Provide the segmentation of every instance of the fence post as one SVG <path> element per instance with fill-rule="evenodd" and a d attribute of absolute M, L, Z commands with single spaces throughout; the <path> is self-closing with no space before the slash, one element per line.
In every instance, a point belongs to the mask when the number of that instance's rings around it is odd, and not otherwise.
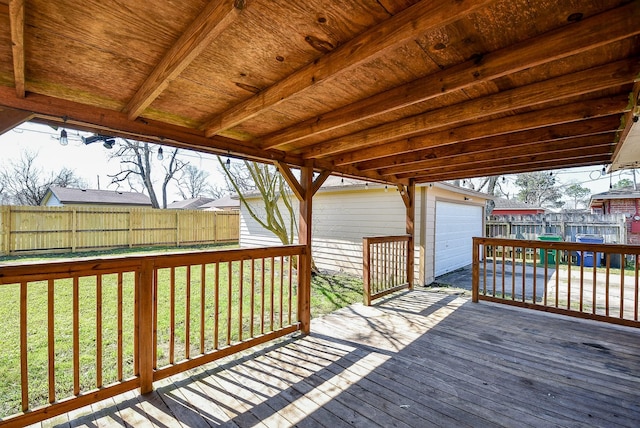
<path fill-rule="evenodd" d="M 75 207 L 73 207 L 72 210 L 72 225 L 71 248 L 72 253 L 76 252 L 77 242 L 77 212 Z"/>
<path fill-rule="evenodd" d="M 367 307 L 371 305 L 370 275 L 370 255 L 369 240 L 365 237 L 363 240 L 363 277 L 364 299 L 364 303 Z"/>
<path fill-rule="evenodd" d="M 2 241 L 0 241 L 0 254 L 10 254 L 11 250 L 10 246 L 11 224 L 11 206 L 7 205 L 1 207 L 2 209 L 0 213 L 0 223 L 2 226 Z"/>
<path fill-rule="evenodd" d="M 480 261 L 479 252 L 479 247 L 480 245 L 476 238 L 473 238 L 472 249 L 472 302 L 477 303 L 479 300 L 479 265 Z"/>
<path fill-rule="evenodd" d="M 138 350 L 137 354 L 138 358 L 138 365 L 140 373 L 140 389 L 141 395 L 153 391 L 153 309 L 154 305 L 153 286 L 153 274 L 154 268 L 152 259 L 144 259 L 139 273 L 140 277 L 138 284 L 139 288 L 138 292 L 139 298 L 137 312 L 138 310 Z"/>

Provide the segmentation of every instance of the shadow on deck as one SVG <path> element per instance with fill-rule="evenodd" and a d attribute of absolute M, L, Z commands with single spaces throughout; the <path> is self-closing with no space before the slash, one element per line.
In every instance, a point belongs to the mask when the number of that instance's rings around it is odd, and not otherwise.
<path fill-rule="evenodd" d="M 217 426 L 414 426 L 636 426 L 640 416 L 640 330 L 485 303 L 474 304 L 457 295 L 417 290 L 396 295 L 372 307 L 354 305 L 312 321 L 312 336 L 294 337 L 233 359 L 227 359 L 157 383 L 155 391 L 145 396 L 137 396 L 132 392 L 45 422 L 42 426 L 119 426 L 194 427 Z"/>

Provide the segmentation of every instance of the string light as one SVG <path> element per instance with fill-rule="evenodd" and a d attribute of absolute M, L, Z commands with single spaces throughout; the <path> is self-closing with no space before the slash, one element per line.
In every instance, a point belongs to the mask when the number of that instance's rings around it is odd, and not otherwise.
<path fill-rule="evenodd" d="M 161 147 L 158 149 L 157 158 L 160 161 L 164 160 L 163 159 L 163 148 Z"/>
<path fill-rule="evenodd" d="M 68 135 L 66 129 L 62 129 L 60 134 L 59 143 L 63 146 L 69 145 L 68 144 Z"/>

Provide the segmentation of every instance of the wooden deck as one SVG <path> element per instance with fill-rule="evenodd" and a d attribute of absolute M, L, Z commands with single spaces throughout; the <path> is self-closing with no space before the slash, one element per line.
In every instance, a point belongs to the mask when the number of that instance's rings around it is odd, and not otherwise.
<path fill-rule="evenodd" d="M 415 427 L 438 426 L 570 426 L 637 427 L 640 420 L 640 330 L 487 303 L 472 304 L 469 299 L 455 295 L 418 290 L 400 294 L 371 307 L 355 305 L 312 321 L 312 336 L 294 337 L 233 359 L 227 359 L 158 383 L 154 392 L 145 396 L 137 396 L 133 393 L 38 424 L 44 426 L 100 426 L 169 427 L 246 426 L 276 427 L 283 426 L 382 426 Z"/>

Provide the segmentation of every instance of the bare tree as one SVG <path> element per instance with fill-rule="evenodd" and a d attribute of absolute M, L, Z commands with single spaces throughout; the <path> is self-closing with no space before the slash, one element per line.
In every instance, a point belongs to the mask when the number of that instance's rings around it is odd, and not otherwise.
<path fill-rule="evenodd" d="M 125 139 L 121 139 L 121 143 L 115 153 L 110 156 L 113 158 L 120 158 L 121 167 L 121 171 L 113 175 L 109 175 L 112 184 L 119 184 L 127 182 L 131 188 L 135 189 L 135 181 L 140 181 L 149 195 L 153 208 L 160 208 L 161 207 L 154 185 L 154 181 L 152 177 L 153 153 L 149 143 Z M 167 187 L 172 180 L 177 180 L 177 173 L 183 169 L 188 163 L 177 158 L 178 148 L 169 153 L 168 162 L 163 163 L 164 174 L 161 185 L 162 204 L 162 208 L 166 208 L 167 204 Z"/>
<path fill-rule="evenodd" d="M 76 175 L 74 171 L 65 167 L 57 172 L 45 172 L 36 165 L 37 154 L 27 151 L 23 151 L 19 160 L 0 171 L 0 176 L 2 201 L 19 205 L 39 205 L 50 186 L 71 187 L 83 187 L 87 185 L 84 180 Z"/>
<path fill-rule="evenodd" d="M 180 194 L 185 199 L 204 197 L 211 197 L 218 200 L 223 194 L 223 189 L 210 184 L 209 180 L 210 174 L 206 171 L 198 168 L 192 165 L 186 165 L 183 170 L 180 178 L 178 181 Z"/>

